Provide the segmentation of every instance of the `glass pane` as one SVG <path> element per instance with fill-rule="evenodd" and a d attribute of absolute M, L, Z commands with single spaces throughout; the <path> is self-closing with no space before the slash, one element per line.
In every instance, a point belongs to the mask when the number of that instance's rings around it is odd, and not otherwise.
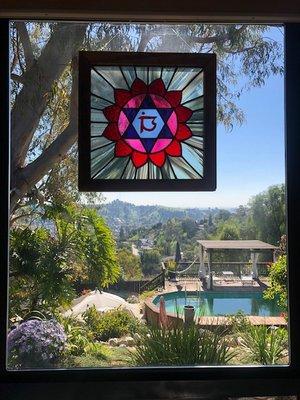
<path fill-rule="evenodd" d="M 114 95 L 113 86 L 94 70 L 92 70 L 91 73 L 91 94 L 93 94 L 97 95 L 101 97 L 107 101 L 112 102 L 114 101 Z"/>
<path fill-rule="evenodd" d="M 107 125 L 107 122 L 103 123 L 97 122 L 99 123 L 91 123 L 91 136 L 97 136 L 102 135 L 103 132 Z"/>
<path fill-rule="evenodd" d="M 112 103 L 104 99 L 97 97 L 93 95 L 91 97 L 91 107 L 101 110 L 106 107 L 112 104 Z"/>
<path fill-rule="evenodd" d="M 121 67 L 121 69 L 124 75 L 125 79 L 129 86 L 130 88 L 136 77 L 137 77 L 136 72 L 134 68 L 135 67 L 131 67 L 127 66 L 128 67 Z"/>
<path fill-rule="evenodd" d="M 11 196 L 8 335 L 7 346 L 7 369 L 12 370 L 178 366 L 262 366 L 289 365 L 286 220 L 285 191 L 283 93 L 283 51 L 284 33 L 282 27 L 254 24 L 149 24 L 100 22 L 82 23 L 37 21 L 14 21 L 11 25 L 11 174 L 13 185 Z M 82 50 L 117 52 L 177 52 L 183 55 L 214 52 L 217 56 L 218 150 L 218 186 L 215 192 L 128 192 L 78 193 L 77 104 L 76 71 L 72 55 Z M 128 63 L 119 67 L 95 65 L 90 74 L 92 87 L 83 87 L 89 99 L 87 141 L 90 145 L 90 164 L 86 168 L 95 182 L 115 180 L 132 184 L 132 180 L 144 179 L 181 183 L 184 190 L 185 179 L 200 182 L 205 176 L 204 160 L 208 133 L 206 127 L 204 73 L 200 68 L 177 66 L 136 66 Z M 130 91 L 138 78 L 144 82 L 145 92 Z M 33 62 L 46 74 L 29 75 Z M 153 81 L 158 85 L 153 93 L 148 90 Z M 26 30 L 30 41 L 23 42 Z M 47 47 L 47 64 L 43 55 Z"/>
<path fill-rule="evenodd" d="M 120 67 L 116 67 L 112 66 L 109 67 L 103 66 L 95 68 L 98 73 L 105 79 L 114 87 L 118 88 L 127 89 L 129 88 L 126 79 L 124 79 L 124 75 Z"/>
<path fill-rule="evenodd" d="M 125 103 L 122 97 L 115 96 L 114 104 L 107 102 L 107 106 L 101 109 L 91 106 L 91 120 L 94 124 L 107 122 L 107 128 L 104 133 L 107 139 L 115 143 L 115 157 L 123 159 L 125 156 L 129 156 L 135 167 L 134 179 L 159 179 L 161 175 L 160 169 L 170 156 L 175 157 L 180 157 L 183 150 L 182 144 L 190 137 L 197 136 L 203 129 L 204 114 L 203 109 L 203 101 L 199 94 L 202 90 L 202 77 L 203 73 L 201 68 L 173 68 L 168 74 L 168 68 L 158 67 L 123 66 L 119 68 L 99 67 L 94 67 L 98 74 L 116 90 L 122 89 L 126 99 Z M 95 179 L 115 179 L 108 168 L 104 168 L 101 174 L 95 175 Z M 168 168 L 164 168 L 164 179 L 168 179 L 167 171 L 171 173 L 169 179 L 174 179 L 178 175 L 191 179 L 191 175 L 187 176 L 184 172 L 175 174 Z M 203 174 L 203 157 L 193 164 L 197 168 L 196 174 L 200 180 Z M 146 93 L 142 87 L 131 92 L 131 88 L 137 78 L 144 82 Z M 177 170 L 182 165 L 185 169 L 187 161 L 185 157 L 184 163 L 178 162 L 176 166 Z M 179 108 L 178 100 L 181 96 L 186 106 Z M 126 172 L 117 179 L 128 179 Z M 92 96 L 99 104 L 102 98 Z M 161 92 L 160 87 L 164 87 L 165 95 Z M 107 160 L 103 158 L 104 167 Z M 190 103 L 194 109 L 189 108 Z M 104 176 L 106 171 L 109 176 Z M 107 95 L 102 93 L 103 98 Z M 158 81 L 160 86 L 156 87 Z"/>

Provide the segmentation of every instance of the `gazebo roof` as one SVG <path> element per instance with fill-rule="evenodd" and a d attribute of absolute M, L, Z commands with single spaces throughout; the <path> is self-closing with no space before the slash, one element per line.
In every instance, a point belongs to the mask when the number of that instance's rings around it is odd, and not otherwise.
<path fill-rule="evenodd" d="M 216 249 L 221 250 L 229 250 L 233 249 L 242 250 L 274 250 L 279 248 L 275 246 L 259 240 L 198 240 L 197 242 L 206 250 Z"/>

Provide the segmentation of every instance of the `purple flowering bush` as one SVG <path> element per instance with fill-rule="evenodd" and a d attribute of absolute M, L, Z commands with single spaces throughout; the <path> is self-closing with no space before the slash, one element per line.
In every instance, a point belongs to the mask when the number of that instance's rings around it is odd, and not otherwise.
<path fill-rule="evenodd" d="M 55 320 L 45 320 L 31 319 L 22 323 L 17 327 L 10 331 L 8 335 L 8 347 L 9 363 L 12 368 L 30 368 L 51 367 L 58 359 L 63 352 L 65 348 L 67 337 L 62 326 Z"/>

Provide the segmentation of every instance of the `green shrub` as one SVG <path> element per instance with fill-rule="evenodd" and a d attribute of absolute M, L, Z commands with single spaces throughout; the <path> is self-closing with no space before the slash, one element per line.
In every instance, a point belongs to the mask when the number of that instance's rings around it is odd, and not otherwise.
<path fill-rule="evenodd" d="M 149 298 L 154 296 L 158 293 L 154 290 L 150 290 L 148 291 L 144 291 L 143 293 L 139 295 L 139 299 L 140 301 L 144 301 Z"/>
<path fill-rule="evenodd" d="M 248 319 L 242 311 L 238 311 L 235 315 L 228 315 L 227 317 L 229 322 L 228 327 L 228 329 L 229 333 L 236 334 L 240 334 L 248 330 L 249 326 L 251 325 Z"/>
<path fill-rule="evenodd" d="M 279 364 L 284 356 L 287 349 L 288 343 L 288 337 L 286 329 L 282 328 L 276 328 L 264 326 L 255 326 L 249 325 L 248 330 L 243 333 L 242 336 L 243 346 L 247 348 L 251 355 L 252 361 L 261 364 L 266 365 L 275 364 Z"/>
<path fill-rule="evenodd" d="M 264 298 L 269 300 L 276 299 L 278 306 L 283 310 L 287 311 L 287 259 L 286 255 L 281 255 L 276 262 L 275 262 L 270 266 L 269 273 L 270 286 L 264 291 Z"/>
<path fill-rule="evenodd" d="M 90 348 L 91 344 L 93 344 L 93 335 L 82 322 L 78 321 L 75 317 L 69 316 L 71 317 L 64 317 L 60 316 L 59 321 L 64 328 L 65 332 L 67 336 L 66 350 L 65 350 L 68 355 L 79 356 L 88 352 Z"/>
<path fill-rule="evenodd" d="M 151 328 L 147 334 L 143 334 L 140 343 L 136 346 L 136 351 L 131 354 L 132 360 L 134 364 L 143 366 L 152 365 L 223 365 L 228 363 L 234 355 L 229 349 L 219 333 L 200 329 L 195 325 L 188 327 L 180 327 L 173 329 L 163 329 Z"/>
<path fill-rule="evenodd" d="M 112 310 L 101 314 L 97 311 L 95 307 L 90 307 L 83 315 L 84 320 L 87 326 L 93 333 L 94 339 L 99 340 L 106 341 L 110 338 L 116 337 L 120 337 L 126 334 L 130 334 L 136 332 L 138 329 L 139 325 L 138 321 L 135 317 L 131 315 L 129 311 L 118 309 Z"/>

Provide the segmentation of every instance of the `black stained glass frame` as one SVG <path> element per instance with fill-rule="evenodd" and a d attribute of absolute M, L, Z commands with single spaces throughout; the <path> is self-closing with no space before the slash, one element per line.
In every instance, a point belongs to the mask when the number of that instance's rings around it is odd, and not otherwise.
<path fill-rule="evenodd" d="M 116 52 L 90 52 L 84 51 L 79 53 L 79 97 L 78 120 L 79 126 L 78 149 L 79 157 L 78 168 L 78 187 L 80 191 L 214 191 L 216 187 L 216 58 L 215 54 L 158 53 Z M 203 123 L 204 137 L 203 168 L 203 177 L 198 179 L 92 179 L 91 174 L 90 114 L 91 68 L 99 66 L 170 67 L 184 67 L 188 68 L 197 67 L 203 69 L 203 107 L 204 119 Z"/>

